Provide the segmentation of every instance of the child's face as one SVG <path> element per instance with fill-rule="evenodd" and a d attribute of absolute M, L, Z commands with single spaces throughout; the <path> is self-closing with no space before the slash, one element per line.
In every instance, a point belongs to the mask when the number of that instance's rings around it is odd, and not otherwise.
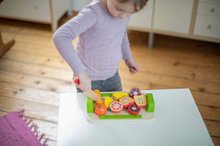
<path fill-rule="evenodd" d="M 135 9 L 132 3 L 130 2 L 121 3 L 116 0 L 106 0 L 107 4 L 107 7 L 111 15 L 118 18 L 123 19 L 129 16 L 136 11 L 135 10 Z"/>

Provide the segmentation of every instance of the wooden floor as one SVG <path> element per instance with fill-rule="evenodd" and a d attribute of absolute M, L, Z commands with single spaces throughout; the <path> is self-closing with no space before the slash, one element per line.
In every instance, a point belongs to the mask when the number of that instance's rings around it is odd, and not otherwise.
<path fill-rule="evenodd" d="M 38 124 L 40 128 L 50 139 L 49 144 L 56 146 L 57 136 L 59 101 L 59 93 L 66 92 L 73 92 L 74 88 L 71 82 L 72 72 L 59 55 L 54 46 L 51 38 L 52 34 L 49 27 L 50 26 L 38 24 L 0 19 L 0 28 L 5 42 L 15 38 L 16 43 L 0 60 L 0 115 L 13 111 L 24 109 L 26 110 L 25 115 L 33 119 Z M 220 44 L 211 43 L 164 36 L 156 35 L 155 40 L 155 48 L 151 49 L 147 48 L 147 34 L 131 31 L 129 34 L 133 55 L 140 65 L 141 69 L 140 73 L 135 75 L 131 75 L 123 63 L 120 66 L 120 72 L 122 79 L 124 90 L 129 90 L 131 87 L 136 86 L 142 89 L 159 89 L 182 88 L 190 88 L 196 102 L 214 143 L 219 146 L 220 144 Z"/>

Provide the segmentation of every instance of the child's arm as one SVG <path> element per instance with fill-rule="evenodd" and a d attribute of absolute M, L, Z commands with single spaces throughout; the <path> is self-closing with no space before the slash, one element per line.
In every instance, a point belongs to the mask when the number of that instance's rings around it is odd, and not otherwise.
<path fill-rule="evenodd" d="M 80 79 L 83 87 L 90 87 L 92 86 L 87 84 L 91 84 L 91 82 L 88 77 L 88 74 L 86 77 L 86 68 L 82 62 L 75 49 L 72 44 L 72 40 L 93 26 L 96 22 L 97 17 L 93 9 L 89 8 L 84 8 L 78 15 L 66 23 L 62 26 L 54 33 L 53 37 L 54 43 L 57 49 L 61 55 L 71 68 L 73 71 L 75 75 L 79 76 Z"/>
<path fill-rule="evenodd" d="M 80 74 L 81 73 L 86 69 L 79 57 L 75 49 L 72 44 L 72 40 L 91 27 L 95 24 L 97 18 L 95 12 L 91 9 L 83 9 L 78 15 L 66 23 L 62 26 L 54 33 L 53 37 L 54 43 L 56 47 L 61 55 L 69 65 L 76 75 Z"/>
<path fill-rule="evenodd" d="M 125 63 L 129 69 L 130 72 L 133 73 L 137 73 L 139 71 L 139 67 L 135 62 L 133 58 L 131 53 L 129 40 L 128 39 L 127 32 L 126 30 L 122 41 L 122 54 L 123 58 L 125 61 Z"/>

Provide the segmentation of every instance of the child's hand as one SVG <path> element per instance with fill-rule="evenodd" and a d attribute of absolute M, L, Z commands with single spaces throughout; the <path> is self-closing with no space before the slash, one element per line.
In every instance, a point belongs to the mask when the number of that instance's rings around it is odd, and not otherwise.
<path fill-rule="evenodd" d="M 83 91 L 86 91 L 91 90 L 91 81 L 89 77 L 86 72 L 84 72 L 78 75 L 79 80 L 79 84 L 76 84 L 77 87 Z"/>
<path fill-rule="evenodd" d="M 129 69 L 129 70 L 131 73 L 135 73 L 139 72 L 139 67 L 135 62 L 133 58 L 128 58 L 130 59 L 127 59 L 126 58 L 125 63 Z"/>

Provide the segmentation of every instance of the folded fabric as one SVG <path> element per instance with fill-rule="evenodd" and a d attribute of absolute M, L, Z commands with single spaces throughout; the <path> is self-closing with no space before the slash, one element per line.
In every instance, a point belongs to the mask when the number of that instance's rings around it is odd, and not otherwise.
<path fill-rule="evenodd" d="M 24 114 L 24 110 L 21 111 L 17 112 L 12 112 L 7 114 L 2 117 L 0 117 L 0 146 L 47 146 L 47 144 L 48 138 L 44 138 L 45 134 L 41 133 L 41 135 L 36 124 L 32 122 L 32 120 L 25 117 L 24 118 L 23 112 Z"/>

